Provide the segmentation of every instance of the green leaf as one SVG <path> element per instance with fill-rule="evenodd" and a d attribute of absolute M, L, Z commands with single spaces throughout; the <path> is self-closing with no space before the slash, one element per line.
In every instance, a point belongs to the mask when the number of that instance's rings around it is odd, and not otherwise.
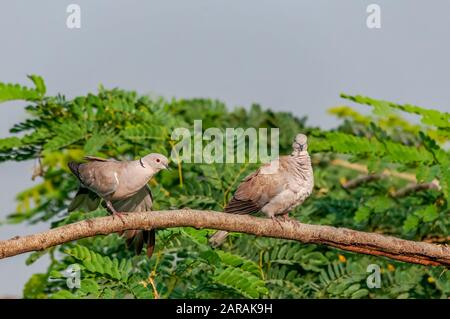
<path fill-rule="evenodd" d="M 45 151 L 54 151 L 72 144 L 84 138 L 86 132 L 86 128 L 84 125 L 72 122 L 67 122 L 56 126 L 54 129 L 55 136 L 47 143 L 44 146 Z"/>
<path fill-rule="evenodd" d="M 388 210 L 395 204 L 393 200 L 385 196 L 379 196 L 369 199 L 365 204 L 365 205 L 376 213 L 380 213 L 384 212 Z"/>
<path fill-rule="evenodd" d="M 121 264 L 117 261 L 112 262 L 112 259 L 106 256 L 103 256 L 85 247 L 77 244 L 74 248 L 65 250 L 66 253 L 83 262 L 83 265 L 91 272 L 109 276 L 111 278 L 120 281 L 126 282 L 128 279 L 130 271 L 130 267 L 127 263 Z"/>
<path fill-rule="evenodd" d="M 10 84 L 0 83 L 0 103 L 13 100 L 36 101 L 41 98 L 41 93 L 36 90 L 32 89 L 16 84 Z"/>
<path fill-rule="evenodd" d="M 32 275 L 25 285 L 24 289 L 23 290 L 23 297 L 26 299 L 36 299 L 47 298 L 46 287 L 48 276 L 44 274 L 37 273 Z"/>
<path fill-rule="evenodd" d="M 46 92 L 46 87 L 44 81 L 42 77 L 37 75 L 28 75 L 28 78 L 35 84 L 36 90 L 39 94 L 40 96 L 44 96 Z"/>
<path fill-rule="evenodd" d="M 416 173 L 416 177 L 418 181 L 424 183 L 428 183 L 430 182 L 437 177 L 440 171 L 440 167 L 439 165 L 435 165 L 431 166 L 420 165 L 417 169 Z"/>
<path fill-rule="evenodd" d="M 432 205 L 431 205 L 417 211 L 416 210 L 414 214 L 419 217 L 425 222 L 431 222 L 437 219 L 439 216 L 436 206 Z"/>
<path fill-rule="evenodd" d="M 110 139 L 108 135 L 104 133 L 99 133 L 93 135 L 89 138 L 84 146 L 84 150 L 87 155 L 92 154 L 93 154 L 102 148 L 105 144 Z"/>
<path fill-rule="evenodd" d="M 140 278 L 132 278 L 131 281 L 130 285 L 132 293 L 139 299 L 154 299 L 153 290 L 151 286 L 149 285 L 144 286 L 139 279 Z"/>
<path fill-rule="evenodd" d="M 390 112 L 395 109 L 401 110 L 408 113 L 412 113 L 420 115 L 422 118 L 422 123 L 429 125 L 433 125 L 437 127 L 444 128 L 450 128 L 450 114 L 446 112 L 441 112 L 436 110 L 428 109 L 408 104 L 402 105 L 386 101 L 374 99 L 366 97 L 360 95 L 354 96 L 344 94 L 340 94 L 342 98 L 348 99 L 357 103 L 371 105 L 374 109 L 374 113 L 381 116 L 386 116 Z"/>
<path fill-rule="evenodd" d="M 360 289 L 358 290 L 353 293 L 352 292 L 351 298 L 354 299 L 359 299 L 365 297 L 369 295 L 369 291 L 366 289 Z"/>
<path fill-rule="evenodd" d="M 227 287 L 234 289 L 247 298 L 257 298 L 261 295 L 265 295 L 269 293 L 265 286 L 264 281 L 253 275 L 247 271 L 244 271 L 238 268 L 227 267 L 224 269 L 218 269 L 212 279 L 216 282 L 221 284 Z"/>
<path fill-rule="evenodd" d="M 214 265 L 218 265 L 221 260 L 221 259 L 217 253 L 215 251 L 211 250 L 207 250 L 200 253 L 199 257 L 207 261 L 209 264 Z"/>
<path fill-rule="evenodd" d="M 371 212 L 370 208 L 369 208 L 365 206 L 361 206 L 356 212 L 354 218 L 355 222 L 359 222 L 358 223 L 366 221 L 369 219 Z"/>
<path fill-rule="evenodd" d="M 51 270 L 49 274 L 49 277 L 52 278 L 64 278 L 63 274 L 59 271 L 55 270 Z"/>
<path fill-rule="evenodd" d="M 442 190 L 443 193 L 447 202 L 447 207 L 450 208 L 450 171 L 449 166 L 443 165 L 441 165 L 440 168 L 439 179 Z"/>
<path fill-rule="evenodd" d="M 216 253 L 224 264 L 234 267 L 240 267 L 242 270 L 247 271 L 251 273 L 256 276 L 260 276 L 258 265 L 252 261 L 245 258 L 241 256 L 227 252 L 226 252 L 219 250 Z"/>
<path fill-rule="evenodd" d="M 417 216 L 413 215 L 409 215 L 405 221 L 403 225 L 403 229 L 405 232 L 409 232 L 413 230 L 416 230 L 418 227 L 420 219 Z"/>
<path fill-rule="evenodd" d="M 48 250 L 40 250 L 42 251 L 37 251 L 30 254 L 26 260 L 25 263 L 27 266 L 32 264 L 44 255 L 47 254 Z"/>
<path fill-rule="evenodd" d="M 154 125 L 148 123 L 146 124 L 141 124 L 130 126 L 124 129 L 121 133 L 123 137 L 129 140 L 146 140 L 151 139 L 164 141 L 168 135 L 168 131 L 166 127 L 162 126 Z"/>
<path fill-rule="evenodd" d="M 92 279 L 83 279 L 80 284 L 80 290 L 85 293 L 88 294 L 94 295 L 96 296 L 99 292 L 99 285 Z"/>
<path fill-rule="evenodd" d="M 2 152 L 16 148 L 22 146 L 22 142 L 19 138 L 15 137 L 6 137 L 8 138 L 4 138 L 0 139 L 0 152 Z"/>
<path fill-rule="evenodd" d="M 62 289 L 51 295 L 51 299 L 78 299 L 80 298 L 68 290 Z"/>
<path fill-rule="evenodd" d="M 399 294 L 397 297 L 397 299 L 408 299 L 409 297 L 409 293 L 406 292 L 406 293 Z"/>

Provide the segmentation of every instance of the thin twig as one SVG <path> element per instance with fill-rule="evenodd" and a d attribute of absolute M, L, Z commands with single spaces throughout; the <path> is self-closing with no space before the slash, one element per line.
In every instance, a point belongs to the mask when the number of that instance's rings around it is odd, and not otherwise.
<path fill-rule="evenodd" d="M 353 170 L 370 176 L 369 171 L 366 165 L 355 163 L 351 163 L 347 161 L 340 159 L 335 159 L 330 162 L 331 166 L 332 165 L 338 166 Z M 408 181 L 414 184 L 419 184 L 415 175 L 410 173 L 400 172 L 394 170 L 386 169 L 381 173 L 381 177 L 393 177 Z M 435 189 L 440 190 L 441 188 L 439 181 L 436 179 L 429 183 L 434 185 Z"/>
<path fill-rule="evenodd" d="M 369 182 L 381 179 L 384 176 L 381 174 L 370 174 L 368 175 L 361 175 L 357 177 L 342 184 L 342 187 L 346 189 L 352 189 Z"/>
<path fill-rule="evenodd" d="M 438 190 L 438 186 L 434 183 L 424 183 L 418 184 L 414 183 L 406 186 L 396 191 L 392 192 L 392 196 L 397 198 L 406 196 L 412 193 L 431 189 L 435 189 Z"/>

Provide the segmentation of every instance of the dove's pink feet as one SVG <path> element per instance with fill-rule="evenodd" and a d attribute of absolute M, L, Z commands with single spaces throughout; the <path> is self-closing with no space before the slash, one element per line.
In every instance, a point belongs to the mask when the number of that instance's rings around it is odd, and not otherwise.
<path fill-rule="evenodd" d="M 106 201 L 106 205 L 108 209 L 112 214 L 113 218 L 116 216 L 121 220 L 124 225 L 125 223 L 123 216 L 125 214 L 117 212 L 111 203 L 112 202 Z"/>
<path fill-rule="evenodd" d="M 122 213 L 117 212 L 113 213 L 113 219 L 115 216 L 119 217 L 119 219 L 123 222 L 121 223 L 125 224 L 125 222 L 123 218 L 123 216 L 126 214 Z"/>
<path fill-rule="evenodd" d="M 289 215 L 288 214 L 284 214 L 279 217 L 285 222 L 288 222 L 296 224 L 297 224 L 301 223 L 297 220 L 293 218 L 289 217 Z"/>
<path fill-rule="evenodd" d="M 279 226 L 280 226 L 283 231 L 284 229 L 280 221 L 276 216 L 272 216 L 271 219 L 276 222 L 277 222 Z"/>

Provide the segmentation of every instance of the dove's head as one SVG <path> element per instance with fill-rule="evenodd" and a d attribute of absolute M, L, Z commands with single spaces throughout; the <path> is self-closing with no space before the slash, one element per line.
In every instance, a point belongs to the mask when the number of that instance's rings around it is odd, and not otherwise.
<path fill-rule="evenodd" d="M 303 151 L 307 151 L 307 136 L 303 134 L 297 134 L 292 145 L 294 151 L 298 151 L 302 152 Z"/>
<path fill-rule="evenodd" d="M 169 169 L 169 161 L 164 155 L 157 153 L 152 153 L 147 155 L 140 159 L 141 166 L 145 168 L 151 168 L 155 173 L 160 171 L 161 170 L 165 169 Z"/>

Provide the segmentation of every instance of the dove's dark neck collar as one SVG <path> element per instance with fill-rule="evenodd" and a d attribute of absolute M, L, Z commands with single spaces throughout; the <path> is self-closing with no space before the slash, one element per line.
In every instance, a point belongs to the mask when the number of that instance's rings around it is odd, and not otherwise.
<path fill-rule="evenodd" d="M 142 158 L 140 158 L 139 161 L 140 165 L 144 168 L 146 168 L 142 160 Z"/>

